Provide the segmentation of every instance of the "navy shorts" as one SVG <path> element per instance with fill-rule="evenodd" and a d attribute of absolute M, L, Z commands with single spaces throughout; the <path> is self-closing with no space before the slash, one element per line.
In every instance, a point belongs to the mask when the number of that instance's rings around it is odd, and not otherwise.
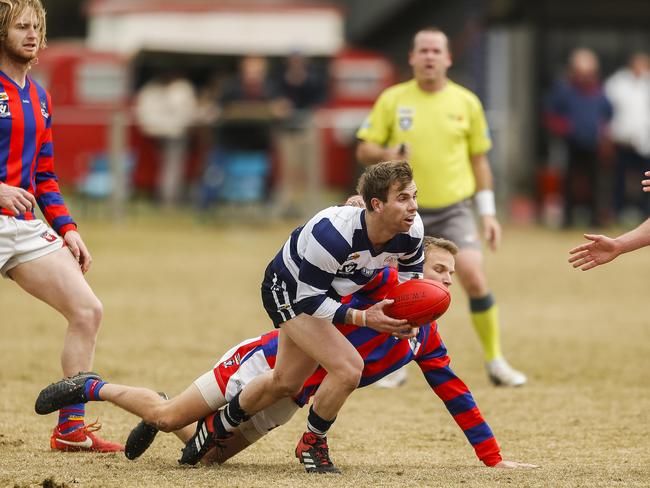
<path fill-rule="evenodd" d="M 280 328 L 281 324 L 293 318 L 300 313 L 294 309 L 295 295 L 295 291 L 276 274 L 272 269 L 272 262 L 266 269 L 261 288 L 262 303 L 267 313 L 273 322 L 275 328 Z"/>

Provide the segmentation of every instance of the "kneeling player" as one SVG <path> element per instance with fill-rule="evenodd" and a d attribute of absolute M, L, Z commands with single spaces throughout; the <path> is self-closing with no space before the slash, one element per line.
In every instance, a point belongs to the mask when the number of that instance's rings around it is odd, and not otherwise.
<path fill-rule="evenodd" d="M 222 463 L 261 438 L 272 429 L 287 422 L 299 408 L 307 404 L 318 388 L 327 371 L 320 368 L 308 379 L 300 393 L 292 399 L 283 399 L 253 416 L 226 439 L 216 438 L 213 425 L 215 416 L 220 414 L 219 409 L 235 396 L 252 378 L 269 373 L 275 364 L 278 334 L 278 330 L 244 341 L 227 352 L 211 370 L 200 377 L 178 397 L 166 400 L 153 390 L 106 383 L 97 375 L 86 373 L 51 385 L 42 391 L 36 403 L 37 413 L 48 413 L 68 403 L 98 400 L 107 400 L 144 419 L 130 435 L 126 445 L 126 456 L 132 459 L 142 454 L 150 445 L 158 430 L 176 433 L 186 444 L 184 452 L 196 450 L 195 446 L 212 447 L 203 458 L 204 462 Z M 473 447 L 479 459 L 489 466 L 508 468 L 535 466 L 501 459 L 499 447 L 489 427 L 482 417 L 467 387 L 453 372 L 449 366 L 450 359 L 438 333 L 436 322 L 419 328 L 417 335 L 411 339 L 401 339 L 366 328 L 350 325 L 336 325 L 356 348 L 364 360 L 363 376 L 358 387 L 371 384 L 412 361 L 417 362 L 430 386 L 441 399 Z M 454 267 L 455 245 L 449 241 L 426 237 L 424 276 L 450 286 Z M 396 269 L 387 267 L 350 299 L 354 308 L 364 308 L 384 298 L 389 290 L 398 283 Z M 308 472 L 334 472 L 317 452 L 319 432 L 311 429 L 303 436 L 313 436 L 314 452 L 302 453 L 300 459 Z M 199 421 L 192 436 L 193 422 Z"/>

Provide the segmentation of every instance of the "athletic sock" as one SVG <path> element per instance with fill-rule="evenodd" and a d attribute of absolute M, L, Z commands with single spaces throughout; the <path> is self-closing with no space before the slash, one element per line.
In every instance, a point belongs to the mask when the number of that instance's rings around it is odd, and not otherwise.
<path fill-rule="evenodd" d="M 215 416 L 215 430 L 219 435 L 222 428 L 226 432 L 233 432 L 241 423 L 250 419 L 250 417 L 241 407 L 239 403 L 239 398 L 241 391 L 232 398 L 232 399 L 220 412 L 218 416 Z"/>
<path fill-rule="evenodd" d="M 59 416 L 57 428 L 61 434 L 67 434 L 83 427 L 85 415 L 85 405 L 81 403 L 67 406 L 59 410 Z"/>
<path fill-rule="evenodd" d="M 319 416 L 314 410 L 312 405 L 310 407 L 307 422 L 307 428 L 309 432 L 311 432 L 319 437 L 326 437 L 328 431 L 336 419 L 336 417 L 331 420 L 326 420 Z"/>
<path fill-rule="evenodd" d="M 474 298 L 470 299 L 470 309 L 472 322 L 481 343 L 484 353 L 485 360 L 490 361 L 502 357 L 500 338 L 500 325 L 499 321 L 498 308 L 491 293 L 489 293 L 485 296 L 480 298 Z"/>
<path fill-rule="evenodd" d="M 103 401 L 99 396 L 100 389 L 107 383 L 101 380 L 93 379 L 89 379 L 85 382 L 84 389 L 84 395 L 87 401 Z"/>

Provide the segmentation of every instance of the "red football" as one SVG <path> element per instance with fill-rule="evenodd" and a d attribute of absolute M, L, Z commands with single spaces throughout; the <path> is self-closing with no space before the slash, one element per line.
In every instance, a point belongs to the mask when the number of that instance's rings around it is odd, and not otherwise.
<path fill-rule="evenodd" d="M 449 306 L 451 298 L 447 287 L 436 281 L 425 279 L 412 279 L 396 286 L 387 294 L 386 298 L 394 300 L 394 303 L 385 307 L 384 312 L 392 318 L 408 320 L 411 324 L 423 325 L 435 320 L 445 313 Z"/>

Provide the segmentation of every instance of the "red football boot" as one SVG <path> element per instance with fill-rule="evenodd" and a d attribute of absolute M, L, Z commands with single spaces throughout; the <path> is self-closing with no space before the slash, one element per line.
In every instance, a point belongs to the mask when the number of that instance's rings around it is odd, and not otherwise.
<path fill-rule="evenodd" d="M 51 448 L 54 450 L 68 451 L 87 451 L 107 453 L 110 452 L 120 452 L 124 451 L 124 445 L 104 440 L 93 433 L 101 429 L 101 424 L 95 422 L 91 424 L 86 425 L 67 434 L 61 434 L 56 426 L 54 429 L 50 441 Z"/>

